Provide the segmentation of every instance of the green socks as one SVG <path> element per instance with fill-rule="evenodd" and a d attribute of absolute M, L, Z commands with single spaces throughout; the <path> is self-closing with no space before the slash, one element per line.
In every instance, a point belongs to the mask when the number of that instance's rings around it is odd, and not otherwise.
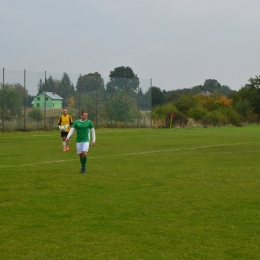
<path fill-rule="evenodd" d="M 80 160 L 82 165 L 82 169 L 85 169 L 86 167 L 87 157 L 84 157 L 80 158 Z"/>

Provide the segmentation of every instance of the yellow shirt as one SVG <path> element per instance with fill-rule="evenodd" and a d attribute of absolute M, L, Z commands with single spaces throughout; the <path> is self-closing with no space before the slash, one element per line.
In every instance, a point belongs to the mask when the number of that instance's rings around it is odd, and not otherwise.
<path fill-rule="evenodd" d="M 62 126 L 64 126 L 68 124 L 69 126 L 66 130 L 63 131 L 65 132 L 69 132 L 70 128 L 70 125 L 73 123 L 72 117 L 71 116 L 67 114 L 66 116 L 62 115 L 60 117 L 58 120 L 58 124 Z"/>

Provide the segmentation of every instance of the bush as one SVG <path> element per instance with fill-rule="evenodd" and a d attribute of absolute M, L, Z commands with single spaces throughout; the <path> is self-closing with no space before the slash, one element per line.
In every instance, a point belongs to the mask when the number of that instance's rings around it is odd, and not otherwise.
<path fill-rule="evenodd" d="M 187 115 L 191 118 L 192 118 L 196 121 L 200 120 L 204 117 L 207 112 L 207 111 L 202 105 L 198 105 L 194 107 L 193 107 L 188 110 Z"/>
<path fill-rule="evenodd" d="M 40 108 L 33 107 L 28 113 L 28 116 L 34 120 L 34 121 L 39 122 L 43 120 L 43 116 L 44 117 L 42 112 Z"/>
<path fill-rule="evenodd" d="M 186 126 L 188 122 L 188 118 L 184 113 L 177 111 L 174 116 L 173 121 L 174 125 L 177 126 L 184 127 Z"/>
<path fill-rule="evenodd" d="M 156 107 L 152 109 L 152 118 L 156 123 L 158 126 L 165 127 L 169 127 L 170 125 L 170 115 L 173 111 L 176 116 L 176 113 L 178 113 L 178 109 L 171 103 L 167 103 L 167 104 L 159 106 L 156 106 Z"/>
<path fill-rule="evenodd" d="M 214 111 L 208 112 L 201 120 L 204 127 L 211 125 L 216 126 L 221 126 L 230 124 L 238 126 L 240 121 L 239 116 L 239 114 L 233 108 L 229 108 L 223 107 L 224 108 L 220 108 Z"/>

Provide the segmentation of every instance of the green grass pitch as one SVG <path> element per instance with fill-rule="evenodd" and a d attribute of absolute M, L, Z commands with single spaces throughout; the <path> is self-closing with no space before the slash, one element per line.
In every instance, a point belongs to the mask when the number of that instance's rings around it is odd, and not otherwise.
<path fill-rule="evenodd" d="M 96 129 L 97 142 L 95 147 L 90 147 L 87 164 L 88 174 L 79 174 L 80 162 L 75 149 L 75 132 L 71 140 L 69 152 L 62 152 L 60 133 L 56 131 L 46 132 L 28 132 L 0 133 L 0 176 L 1 180 L 0 193 L 0 252 L 1 260 L 9 259 L 72 259 L 111 260 L 206 259 L 260 259 L 260 159 L 260 127 L 256 125 L 243 127 L 172 129 Z"/>

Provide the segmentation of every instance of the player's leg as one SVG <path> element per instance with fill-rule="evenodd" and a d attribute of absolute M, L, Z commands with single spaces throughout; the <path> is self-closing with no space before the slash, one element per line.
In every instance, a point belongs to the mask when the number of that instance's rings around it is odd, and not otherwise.
<path fill-rule="evenodd" d="M 86 168 L 87 158 L 89 147 L 89 142 L 85 142 L 83 143 L 82 160 L 82 169 L 86 171 L 87 170 Z"/>
<path fill-rule="evenodd" d="M 87 152 L 83 152 L 81 155 L 81 159 L 82 167 L 83 172 L 86 172 L 87 168 L 86 170 L 87 156 Z"/>
<path fill-rule="evenodd" d="M 77 153 L 79 154 L 81 165 L 82 166 L 80 171 L 81 173 L 85 173 L 87 171 L 86 166 L 87 161 L 87 157 L 89 146 L 89 142 L 85 142 L 83 143 L 77 143 Z"/>
<path fill-rule="evenodd" d="M 78 154 L 80 159 L 81 167 L 80 173 L 84 173 L 86 172 L 86 168 L 83 168 L 85 161 L 84 159 L 83 146 L 84 143 L 76 143 L 77 154 Z"/>
<path fill-rule="evenodd" d="M 66 151 L 70 150 L 69 149 L 69 141 L 70 143 L 69 139 L 66 143 Z M 69 132 L 65 132 L 65 139 L 66 139 Z"/>
<path fill-rule="evenodd" d="M 82 164 L 82 154 L 81 156 L 82 152 L 82 143 L 76 143 L 76 147 L 77 153 L 79 155 L 80 161 L 81 166 Z M 82 166 L 80 171 L 81 173 L 82 170 Z"/>
<path fill-rule="evenodd" d="M 63 151 L 64 153 L 66 150 L 66 145 L 67 145 L 66 141 L 67 133 L 65 132 L 61 132 L 62 143 Z"/>

